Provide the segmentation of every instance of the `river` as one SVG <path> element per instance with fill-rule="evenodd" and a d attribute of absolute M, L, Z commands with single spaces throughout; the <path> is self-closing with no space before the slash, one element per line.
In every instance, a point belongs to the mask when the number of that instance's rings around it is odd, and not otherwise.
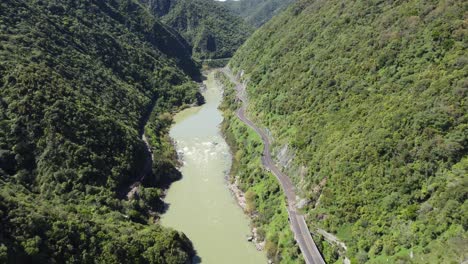
<path fill-rule="evenodd" d="M 218 107 L 222 99 L 222 90 L 214 79 L 214 70 L 207 74 L 206 85 L 207 89 L 204 93 L 206 102 L 203 106 L 190 108 L 182 111 L 175 116 L 175 123 L 170 131 L 170 135 L 175 142 L 178 153 L 182 157 L 183 165 L 180 169 L 183 176 L 181 180 L 173 183 L 170 188 L 164 201 L 170 205 L 167 211 L 161 218 L 161 222 L 164 226 L 168 226 L 185 233 L 193 243 L 195 250 L 202 263 L 221 263 L 225 264 L 234 263 L 267 263 L 265 253 L 257 251 L 253 243 L 247 241 L 246 237 L 250 235 L 249 220 L 237 203 L 227 187 L 226 176 L 230 168 L 232 158 L 227 144 L 223 138 L 219 126 L 223 119 Z"/>

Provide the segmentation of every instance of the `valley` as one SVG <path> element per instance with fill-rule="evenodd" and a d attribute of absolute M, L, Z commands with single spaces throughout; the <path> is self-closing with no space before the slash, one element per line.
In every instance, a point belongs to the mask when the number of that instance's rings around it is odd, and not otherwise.
<path fill-rule="evenodd" d="M 232 157 L 228 146 L 224 140 L 219 127 L 222 121 L 222 116 L 218 108 L 222 98 L 222 90 L 214 78 L 214 70 L 207 74 L 206 89 L 203 94 L 206 100 L 204 105 L 184 110 L 175 116 L 175 123 L 170 130 L 170 134 L 175 144 L 182 163 L 180 170 L 182 174 L 182 179 L 172 184 L 168 193 L 164 200 L 168 205 L 168 211 L 162 216 L 161 224 L 184 232 L 191 240 L 202 263 L 217 263 L 220 259 L 224 263 L 266 263 L 265 253 L 257 250 L 251 242 L 247 241 L 247 237 L 251 236 L 249 221 L 229 191 L 226 178 L 230 168 Z"/>
<path fill-rule="evenodd" d="M 0 263 L 96 263 L 185 264 L 190 263 L 385 264 L 468 263 L 468 6 L 466 1 L 296 0 L 81 0 L 1 0 L 0 13 Z"/>

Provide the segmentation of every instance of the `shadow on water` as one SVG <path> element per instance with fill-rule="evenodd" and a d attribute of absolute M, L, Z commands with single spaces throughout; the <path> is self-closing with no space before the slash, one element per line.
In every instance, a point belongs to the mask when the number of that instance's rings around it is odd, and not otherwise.
<path fill-rule="evenodd" d="M 164 164 L 156 171 L 158 172 L 153 171 L 151 177 L 145 177 L 144 181 L 142 182 L 142 186 L 146 188 L 158 188 L 164 190 L 168 190 L 173 183 L 182 179 L 182 175 L 180 171 L 175 167 L 171 164 Z M 171 205 L 163 201 L 164 197 L 160 197 L 156 203 L 152 205 L 152 210 L 157 213 L 162 214 L 166 213 L 170 206 Z"/>
<path fill-rule="evenodd" d="M 198 264 L 202 262 L 202 260 L 200 256 L 196 255 L 194 256 L 193 256 L 192 260 L 192 264 Z"/>

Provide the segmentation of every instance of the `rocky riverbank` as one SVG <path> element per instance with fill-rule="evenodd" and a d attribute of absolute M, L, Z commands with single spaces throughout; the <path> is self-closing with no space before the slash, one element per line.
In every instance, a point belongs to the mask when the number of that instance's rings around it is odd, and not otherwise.
<path fill-rule="evenodd" d="M 248 214 L 246 210 L 246 200 L 244 192 L 242 192 L 238 186 L 238 181 L 237 176 L 233 183 L 228 182 L 228 187 L 236 199 L 236 200 L 238 204 L 243 210 L 245 214 L 252 218 L 252 215 Z M 251 229 L 252 235 L 246 238 L 248 240 L 254 243 L 257 250 L 261 251 L 264 249 L 265 245 L 265 241 L 260 239 L 258 234 L 257 232 L 257 228 L 251 225 Z"/>

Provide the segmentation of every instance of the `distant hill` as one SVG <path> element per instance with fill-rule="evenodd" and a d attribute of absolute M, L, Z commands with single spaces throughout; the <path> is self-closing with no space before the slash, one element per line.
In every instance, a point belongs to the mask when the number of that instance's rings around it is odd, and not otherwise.
<path fill-rule="evenodd" d="M 182 34 L 192 46 L 193 56 L 198 59 L 225 58 L 231 57 L 237 49 L 247 38 L 253 31 L 252 27 L 250 26 L 239 17 L 220 3 L 212 0 L 159 0 L 155 1 L 145 0 L 139 0 L 144 4 L 156 15 L 161 18 L 163 22 L 170 26 Z"/>
<path fill-rule="evenodd" d="M 3 0 L 0 5 L 0 219 L 0 263 L 187 263 L 195 253 L 191 244 L 184 234 L 152 223 L 158 209 L 162 190 L 154 183 L 145 185 L 133 201 L 119 199 L 118 193 L 139 177 L 145 159 L 145 145 L 139 136 L 148 116 L 152 112 L 147 130 L 149 138 L 162 141 L 170 121 L 161 122 L 154 117 L 183 105 L 195 103 L 198 87 L 192 80 L 200 77 L 199 69 L 191 58 L 189 45 L 178 33 L 159 21 L 138 3 L 130 0 L 63 1 Z M 156 175 L 164 165 L 163 178 L 170 163 L 160 154 L 157 158 Z M 160 145 L 153 145 L 155 153 L 163 152 Z"/>
<path fill-rule="evenodd" d="M 466 9 L 466 1 L 382 1 L 300 0 L 256 31 L 236 53 L 229 65 L 237 71 L 243 70 L 248 81 L 249 110 L 252 117 L 266 126 L 271 133 L 279 162 L 294 180 L 308 204 L 304 209 L 310 227 L 319 227 L 337 235 L 348 247 L 347 254 L 354 263 L 459 263 L 468 259 L 468 203 L 467 199 L 468 181 L 468 71 Z M 319 246 L 325 254 L 328 263 L 334 263 L 337 257 L 329 244 L 320 242 Z"/>
<path fill-rule="evenodd" d="M 268 21 L 274 16 L 278 14 L 283 10 L 290 4 L 296 0 L 228 0 L 221 3 L 237 14 L 242 17 L 250 24 L 255 27 L 259 27 Z"/>

